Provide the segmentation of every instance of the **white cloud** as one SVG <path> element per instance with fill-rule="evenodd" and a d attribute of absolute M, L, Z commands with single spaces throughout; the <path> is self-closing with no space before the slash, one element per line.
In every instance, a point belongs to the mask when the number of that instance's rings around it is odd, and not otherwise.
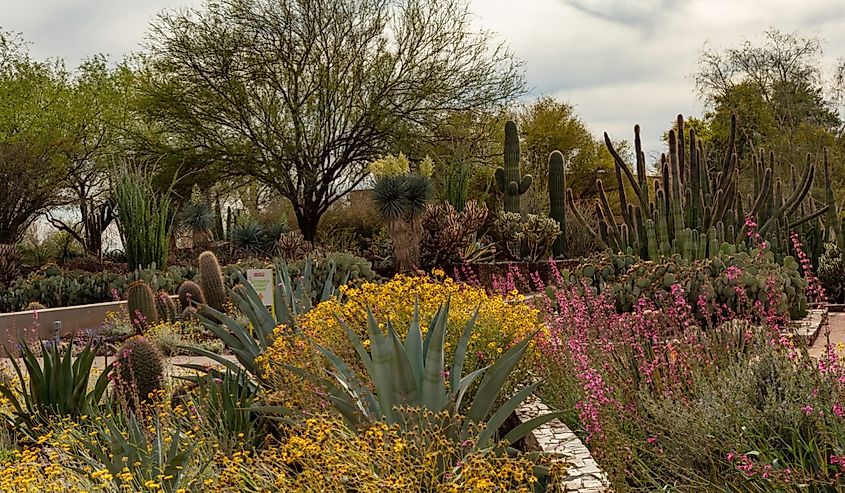
<path fill-rule="evenodd" d="M 845 57 L 845 0 L 521 0 L 470 0 L 470 7 L 477 17 L 477 24 L 495 32 L 525 64 L 526 75 L 533 95 L 550 94 L 575 104 L 580 114 L 597 136 L 606 130 L 616 139 L 631 138 L 634 123 L 641 124 L 646 149 L 653 154 L 661 151 L 660 135 L 677 113 L 697 115 L 702 110 L 695 96 L 692 75 L 705 42 L 716 48 L 735 46 L 747 38 L 755 39 L 770 25 L 785 31 L 798 30 L 805 34 L 822 37 L 827 61 Z M 200 4 L 202 0 L 153 0 L 143 1 L 75 0 L 0 0 L 1 28 L 22 32 L 32 44 L 32 53 L 39 58 L 61 56 L 71 65 L 95 53 L 107 53 L 115 60 L 139 48 L 152 18 L 161 9 Z"/>

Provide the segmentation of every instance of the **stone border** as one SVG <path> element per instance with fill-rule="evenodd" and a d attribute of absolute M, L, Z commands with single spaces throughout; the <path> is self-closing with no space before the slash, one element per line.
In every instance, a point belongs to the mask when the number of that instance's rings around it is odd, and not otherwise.
<path fill-rule="evenodd" d="M 820 333 L 822 328 L 828 323 L 828 311 L 827 307 L 809 309 L 807 315 L 800 319 L 788 322 L 786 331 L 794 336 L 803 338 L 808 345 L 812 345 Z"/>
<path fill-rule="evenodd" d="M 544 453 L 557 454 L 567 463 L 567 476 L 562 480 L 565 491 L 583 493 L 601 493 L 610 490 L 608 479 L 591 455 L 589 451 L 576 435 L 559 419 L 553 419 L 533 431 L 529 436 L 530 441 L 534 442 Z M 515 413 L 521 422 L 525 422 L 535 417 L 550 413 L 550 409 L 536 396 L 532 396 L 527 399 L 516 409 Z"/>

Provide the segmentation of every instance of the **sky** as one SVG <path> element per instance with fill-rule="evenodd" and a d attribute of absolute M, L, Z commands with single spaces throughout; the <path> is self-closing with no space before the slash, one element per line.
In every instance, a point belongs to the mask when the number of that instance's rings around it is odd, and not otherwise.
<path fill-rule="evenodd" d="M 845 57 L 845 0 L 468 0 L 479 27 L 493 31 L 523 63 L 531 98 L 547 94 L 575 105 L 577 113 L 598 138 L 606 130 L 613 140 L 633 139 L 633 124 L 641 124 L 645 149 L 653 157 L 663 149 L 659 138 L 677 114 L 700 116 L 704 111 L 695 91 L 693 75 L 705 43 L 717 50 L 737 46 L 746 40 L 760 39 L 763 31 L 770 27 L 821 38 L 825 61 L 831 70 L 836 60 Z M 200 0 L 0 0 L 0 28 L 22 33 L 31 44 L 30 53 L 39 58 L 62 57 L 72 66 L 93 53 L 106 53 L 114 60 L 141 48 L 150 21 L 161 9 L 200 4 Z"/>

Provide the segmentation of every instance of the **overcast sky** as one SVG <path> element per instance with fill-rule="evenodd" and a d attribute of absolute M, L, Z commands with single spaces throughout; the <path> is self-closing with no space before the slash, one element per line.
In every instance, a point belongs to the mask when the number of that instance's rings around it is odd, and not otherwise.
<path fill-rule="evenodd" d="M 696 97 L 692 75 L 696 69 L 696 61 L 706 41 L 718 48 L 736 46 L 746 39 L 759 39 L 761 32 L 769 27 L 821 37 L 828 65 L 845 56 L 845 0 L 470 0 L 480 26 L 493 30 L 523 62 L 532 96 L 551 95 L 576 105 L 578 113 L 598 137 L 606 130 L 614 140 L 631 139 L 633 125 L 640 122 L 649 154 L 660 152 L 659 137 L 677 113 L 700 115 L 703 110 Z M 190 0 L 0 0 L 0 28 L 20 32 L 32 43 L 31 53 L 40 58 L 61 56 L 72 66 L 85 57 L 102 51 L 116 60 L 140 47 L 150 19 L 162 9 L 192 4 Z"/>

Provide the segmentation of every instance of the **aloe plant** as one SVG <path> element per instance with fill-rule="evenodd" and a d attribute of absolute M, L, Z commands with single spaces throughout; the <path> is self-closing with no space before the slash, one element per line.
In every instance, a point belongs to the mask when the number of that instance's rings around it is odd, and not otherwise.
<path fill-rule="evenodd" d="M 107 366 L 96 381 L 94 388 L 89 391 L 89 384 L 96 348 L 89 342 L 75 359 L 72 354 L 73 340 L 62 351 L 55 343 L 49 348 L 41 341 L 41 362 L 27 344 L 20 343 L 22 364 L 14 357 L 8 358 L 18 377 L 19 389 L 18 393 L 5 384 L 0 384 L 0 394 L 10 402 L 15 414 L 6 416 L 13 426 L 19 429 L 32 438 L 37 435 L 36 428 L 40 425 L 49 422 L 55 417 L 68 417 L 75 419 L 86 414 L 90 414 L 99 403 L 108 385 L 108 376 L 112 365 Z M 7 354 L 13 354 L 6 349 Z"/>
<path fill-rule="evenodd" d="M 323 378 L 296 367 L 282 365 L 292 372 L 322 383 L 328 392 L 328 398 L 349 423 L 356 427 L 366 423 L 383 420 L 391 424 L 404 424 L 403 409 L 418 408 L 436 413 L 450 412 L 456 415 L 468 408 L 459 435 L 453 438 L 462 441 L 470 438 L 473 431 L 481 425 L 482 431 L 475 436 L 475 448 L 484 448 L 488 446 L 501 426 L 520 404 L 537 389 L 539 381 L 526 386 L 511 396 L 500 407 L 495 406 L 506 381 L 523 356 L 535 333 L 528 336 L 503 353 L 495 363 L 464 375 L 463 367 L 477 314 L 477 309 L 465 327 L 452 359 L 448 374 L 445 365 L 445 334 L 448 323 L 449 301 L 441 306 L 432 320 L 424 339 L 420 328 L 418 303 L 415 302 L 414 314 L 404 341 L 400 339 L 392 323 L 386 322 L 387 334 L 383 333 L 372 313 L 368 308 L 368 333 L 371 350 L 367 349 L 355 332 L 343 320 L 337 319 L 355 348 L 369 381 L 363 381 L 353 369 L 327 348 L 315 343 L 316 347 L 330 362 L 334 370 L 330 374 L 333 378 Z M 502 437 L 505 441 L 513 443 L 547 421 L 559 417 L 560 413 L 549 413 L 520 424 Z M 473 385 L 480 378 L 478 386 Z"/>
<path fill-rule="evenodd" d="M 313 260 L 309 257 L 306 261 L 302 274 L 299 278 L 293 280 L 285 263 L 279 262 L 275 268 L 280 278 L 274 293 L 274 311 L 269 310 L 251 285 L 238 273 L 240 285 L 233 289 L 229 289 L 229 298 L 249 322 L 246 324 L 227 314 L 219 311 L 207 305 L 200 306 L 197 316 L 207 329 L 224 342 L 236 357 L 238 363 L 234 363 L 221 355 L 196 347 L 185 346 L 184 349 L 206 356 L 237 373 L 241 367 L 254 377 L 261 380 L 261 371 L 255 361 L 273 342 L 275 327 L 286 326 L 295 330 L 297 318 L 315 306 L 311 298 L 313 279 Z M 333 282 L 336 265 L 331 261 L 330 271 L 320 292 L 319 301 L 324 301 L 338 294 Z M 206 368 L 200 365 L 186 364 L 182 367 L 207 372 Z"/>

